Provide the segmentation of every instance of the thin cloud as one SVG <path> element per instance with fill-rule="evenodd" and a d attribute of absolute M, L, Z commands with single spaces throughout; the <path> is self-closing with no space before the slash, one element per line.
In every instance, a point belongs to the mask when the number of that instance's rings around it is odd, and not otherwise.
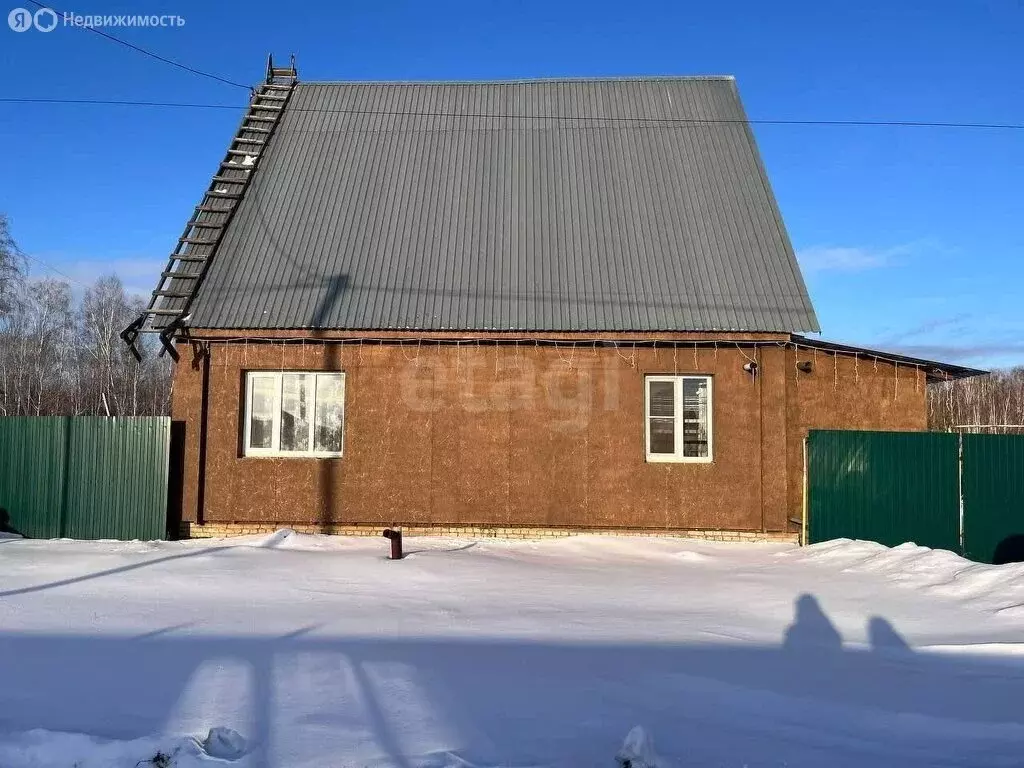
<path fill-rule="evenodd" d="M 943 317 L 937 317 L 926 320 L 917 325 L 891 334 L 884 339 L 884 343 L 889 346 L 906 345 L 916 340 L 933 335 L 940 331 L 942 335 L 961 335 L 967 331 L 971 325 L 972 316 L 967 313 L 959 313 L 954 315 Z"/>
<path fill-rule="evenodd" d="M 1019 365 L 1024 361 L 1024 344 L 1021 333 L 987 316 L 968 313 L 956 313 L 926 318 L 905 330 L 879 337 L 877 343 L 879 347 L 916 357 L 986 367 L 995 367 Z"/>
<path fill-rule="evenodd" d="M 797 255 L 802 268 L 809 272 L 835 271 L 840 272 L 856 272 L 882 268 L 900 263 L 901 259 L 912 254 L 916 248 L 911 245 L 902 245 L 888 248 L 820 246 L 813 246 L 799 251 Z"/>
<path fill-rule="evenodd" d="M 944 344 L 940 343 L 930 344 L 896 345 L 888 348 L 892 351 L 915 357 L 959 363 L 983 363 L 997 359 L 1013 358 L 1018 361 L 1012 364 L 1018 365 L 1024 362 L 1024 342 L 1000 342 L 967 342 L 960 344 L 952 343 Z"/>
<path fill-rule="evenodd" d="M 32 264 L 31 274 L 35 277 L 51 277 L 62 280 L 64 274 L 77 282 L 72 287 L 76 293 L 83 290 L 82 285 L 92 285 L 98 278 L 112 274 L 120 278 L 128 294 L 146 297 L 153 291 L 158 276 L 164 267 L 165 259 L 150 257 L 100 259 L 75 259 L 65 255 L 57 256 L 51 254 L 39 257 L 42 261 L 60 270 L 60 275 L 38 263 Z"/>

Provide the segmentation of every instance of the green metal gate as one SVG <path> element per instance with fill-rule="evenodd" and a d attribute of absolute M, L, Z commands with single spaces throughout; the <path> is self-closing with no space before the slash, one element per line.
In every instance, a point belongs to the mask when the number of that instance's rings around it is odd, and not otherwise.
<path fill-rule="evenodd" d="M 807 444 L 807 542 L 814 543 L 839 538 L 869 539 L 892 546 L 911 541 L 923 546 L 960 551 L 958 435 L 929 433 L 811 430 Z"/>
<path fill-rule="evenodd" d="M 168 417 L 111 418 L 93 417 L 0 417 L 0 505 L 10 516 L 9 526 L 29 537 L 69 537 L 83 539 L 164 539 L 167 526 L 171 423 Z"/>
<path fill-rule="evenodd" d="M 1024 435 L 988 435 L 966 434 L 962 437 L 963 463 L 964 541 L 965 557 L 982 562 L 1007 562 L 1024 560 Z"/>
<path fill-rule="evenodd" d="M 807 544 L 838 538 L 870 539 L 891 546 L 906 542 L 954 551 L 979 562 L 998 563 L 1024 561 L 1024 435 L 872 432 L 813 430 L 808 434 L 806 474 L 807 488 Z"/>

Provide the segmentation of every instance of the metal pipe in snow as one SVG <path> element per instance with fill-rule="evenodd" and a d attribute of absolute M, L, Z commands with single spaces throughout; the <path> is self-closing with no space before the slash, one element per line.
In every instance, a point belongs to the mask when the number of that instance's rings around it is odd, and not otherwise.
<path fill-rule="evenodd" d="M 390 539 L 391 547 L 390 559 L 395 560 L 399 560 L 403 558 L 402 541 L 402 532 L 399 530 L 385 529 L 382 534 L 386 538 Z"/>

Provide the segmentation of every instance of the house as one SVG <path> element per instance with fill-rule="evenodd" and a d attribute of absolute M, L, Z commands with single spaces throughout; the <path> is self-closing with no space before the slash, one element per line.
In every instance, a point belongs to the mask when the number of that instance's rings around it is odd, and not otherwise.
<path fill-rule="evenodd" d="M 385 526 L 476 535 L 544 535 L 584 530 L 665 532 L 729 538 L 793 538 L 802 510 L 803 440 L 809 428 L 926 429 L 925 389 L 929 381 L 973 374 L 971 369 L 818 340 L 818 322 L 731 76 L 420 83 L 341 82 L 299 83 L 294 68 L 271 65 L 229 149 L 169 262 L 147 311 L 124 333 L 127 342 L 154 331 L 175 358 L 173 418 L 185 422 L 184 520 L 190 536 L 255 532 L 286 525 L 305 530 L 378 533 Z"/>

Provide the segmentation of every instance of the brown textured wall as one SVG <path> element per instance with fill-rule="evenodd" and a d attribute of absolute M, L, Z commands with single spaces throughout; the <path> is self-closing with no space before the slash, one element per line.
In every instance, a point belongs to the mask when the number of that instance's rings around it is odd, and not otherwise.
<path fill-rule="evenodd" d="M 789 429 L 787 447 L 789 518 L 799 518 L 802 510 L 803 442 L 809 429 L 826 429 L 920 431 L 927 430 L 926 373 L 919 369 L 866 358 L 831 354 L 804 348 L 786 350 L 788 376 L 786 398 Z M 801 361 L 811 361 L 813 369 L 810 373 L 799 372 L 795 365 Z"/>
<path fill-rule="evenodd" d="M 794 352 L 783 348 L 650 348 L 501 346 L 469 344 L 459 346 L 320 343 L 298 345 L 213 342 L 209 360 L 209 410 L 203 519 L 208 522 L 286 522 L 319 524 L 325 529 L 354 523 L 621 527 L 682 529 L 785 530 L 787 515 L 799 514 L 803 435 L 807 427 L 924 428 L 923 378 L 915 392 L 913 370 L 901 371 L 900 389 L 893 403 L 893 367 L 865 376 L 863 360 L 855 381 L 843 381 L 850 358 L 839 358 L 842 388 L 833 386 L 832 371 L 824 371 L 824 352 L 813 374 L 796 374 Z M 337 459 L 289 459 L 241 457 L 241 406 L 245 370 L 345 370 L 346 378 L 344 457 Z M 709 464 L 648 464 L 644 457 L 644 373 L 711 373 L 714 377 L 714 461 Z M 184 345 L 175 376 L 173 417 L 186 420 L 185 520 L 196 520 L 198 502 L 200 415 L 203 369 Z M 741 369 L 744 362 L 757 356 L 761 374 L 754 380 Z"/>

